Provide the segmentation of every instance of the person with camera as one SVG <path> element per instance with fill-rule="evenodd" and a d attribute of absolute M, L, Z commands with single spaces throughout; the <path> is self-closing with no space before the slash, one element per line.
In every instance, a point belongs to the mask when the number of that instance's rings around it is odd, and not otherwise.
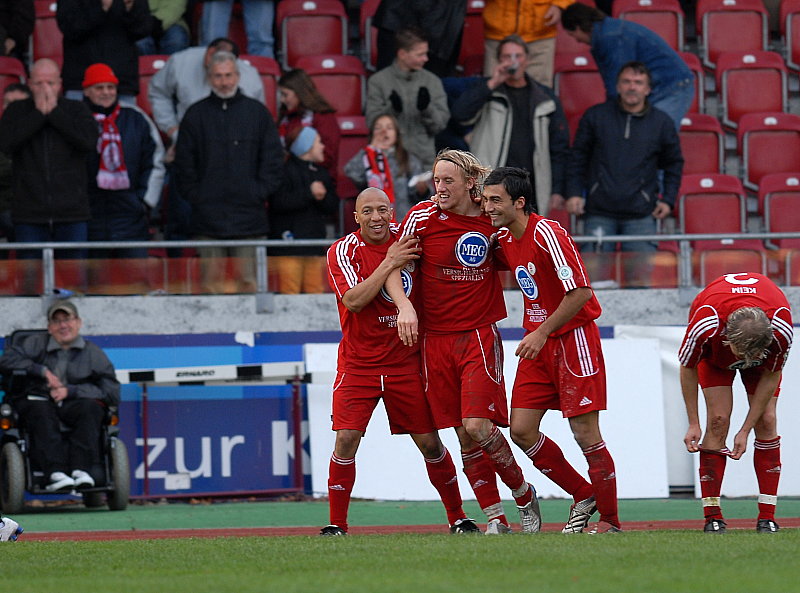
<path fill-rule="evenodd" d="M 559 101 L 551 89 L 533 80 L 526 72 L 530 49 L 519 35 L 509 35 L 500 42 L 497 49 L 497 63 L 490 78 L 485 79 L 485 84 L 475 84 L 458 98 L 451 108 L 453 118 L 464 125 L 474 125 L 470 147 L 472 152 L 484 165 L 494 168 L 506 166 L 524 169 L 530 173 L 536 195 L 537 211 L 545 216 L 553 205 L 563 204 L 563 190 L 569 143 L 569 134 L 566 117 Z"/>

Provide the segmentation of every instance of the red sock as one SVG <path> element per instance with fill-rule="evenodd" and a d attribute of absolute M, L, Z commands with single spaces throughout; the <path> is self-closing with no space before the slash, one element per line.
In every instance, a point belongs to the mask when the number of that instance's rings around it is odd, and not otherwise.
<path fill-rule="evenodd" d="M 617 492 L 614 462 L 604 442 L 604 440 L 583 450 L 584 454 L 589 466 L 588 471 L 596 500 L 597 510 L 600 515 L 600 521 L 604 521 L 613 525 L 619 527 Z"/>
<path fill-rule="evenodd" d="M 444 448 L 442 455 L 435 459 L 425 459 L 427 472 L 431 483 L 436 489 L 442 501 L 447 513 L 448 524 L 452 525 L 458 520 L 466 517 L 462 507 L 462 502 L 455 467 L 451 456 L 448 450 Z"/>
<path fill-rule="evenodd" d="M 489 460 L 484 454 L 483 449 L 479 447 L 470 451 L 462 452 L 463 470 L 476 496 L 478 502 L 488 519 L 500 518 L 502 522 L 507 523 L 497 487 L 496 476 Z"/>
<path fill-rule="evenodd" d="M 723 480 L 727 457 L 724 451 L 717 451 L 702 449 L 700 453 L 699 473 L 704 516 L 706 520 L 713 519 L 723 519 L 720 504 L 721 485 Z"/>
<path fill-rule="evenodd" d="M 328 492 L 329 502 L 330 523 L 348 531 L 347 519 L 350 499 L 356 476 L 355 458 L 344 459 L 332 454 L 329 466 Z"/>
<path fill-rule="evenodd" d="M 754 466 L 759 488 L 758 508 L 759 512 L 758 519 L 769 519 L 774 520 L 777 501 L 777 493 L 781 470 L 780 449 L 780 437 L 770 440 L 754 440 Z"/>
<path fill-rule="evenodd" d="M 531 495 L 522 471 L 515 459 L 508 442 L 497 427 L 493 426 L 489 436 L 479 444 L 488 458 L 495 472 L 507 487 L 511 489 L 517 503 L 520 507 L 530 501 Z"/>
<path fill-rule="evenodd" d="M 592 496 L 593 492 L 592 487 L 568 462 L 559 446 L 541 432 L 540 437 L 536 444 L 524 453 L 532 460 L 535 467 L 556 484 L 573 497 L 575 502 L 579 502 Z"/>

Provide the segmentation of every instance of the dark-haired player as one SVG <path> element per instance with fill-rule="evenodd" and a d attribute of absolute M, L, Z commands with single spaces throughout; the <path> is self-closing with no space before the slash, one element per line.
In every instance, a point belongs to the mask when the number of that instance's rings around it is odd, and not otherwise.
<path fill-rule="evenodd" d="M 517 168 L 505 167 L 494 170 L 483 183 L 484 209 L 494 227 L 499 228 L 498 244 L 523 293 L 525 313 L 523 323 L 526 332 L 515 353 L 520 359 L 512 393 L 511 437 L 533 462 L 535 466 L 574 498 L 564 533 L 583 532 L 595 510 L 600 512 L 600 520 L 590 533 L 613 533 L 621 531 L 618 513 L 614 462 L 603 440 L 599 426 L 599 411 L 606 408 L 606 381 L 599 331 L 595 321 L 602 311 L 590 286 L 584 265 L 571 238 L 559 224 L 536 214 L 533 189 L 527 172 Z M 560 447 L 539 431 L 541 420 L 548 409 L 561 410 L 587 460 L 590 484 L 567 462 Z"/>
<path fill-rule="evenodd" d="M 694 299 L 689 312 L 689 322 L 679 354 L 681 386 L 688 417 L 689 425 L 684 441 L 688 451 L 700 453 L 699 471 L 706 532 L 723 534 L 727 528 L 720 507 L 720 493 L 727 457 L 739 460 L 745 451 L 750 430 L 755 430 L 753 462 L 759 487 L 757 532 L 774 533 L 780 528 L 774 519 L 781 468 L 780 438 L 777 432 L 776 406 L 782 372 L 792 341 L 793 332 L 790 306 L 783 292 L 765 276 L 753 273 L 725 274 L 711 283 Z M 750 407 L 742 426 L 734 437 L 732 451 L 725 447 L 733 404 L 732 386 L 737 370 L 746 389 Z M 698 416 L 698 384 L 702 389 L 706 405 L 707 425 L 703 436 Z"/>

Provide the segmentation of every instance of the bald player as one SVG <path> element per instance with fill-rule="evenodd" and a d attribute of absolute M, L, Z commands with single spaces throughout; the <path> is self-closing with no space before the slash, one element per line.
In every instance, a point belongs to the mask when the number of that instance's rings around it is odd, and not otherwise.
<path fill-rule="evenodd" d="M 463 511 L 454 462 L 435 431 L 424 391 L 420 369 L 419 346 L 403 346 L 397 334 L 397 308 L 382 287 L 392 271 L 400 270 L 406 295 L 413 301 L 419 291 L 415 289 L 415 262 L 418 258 L 417 240 L 412 237 L 398 238 L 397 228 L 391 221 L 394 214 L 387 196 L 381 189 L 369 188 L 360 193 L 356 201 L 355 220 L 360 229 L 336 241 L 327 252 L 330 285 L 336 295 L 343 337 L 339 347 L 336 378 L 333 388 L 333 429 L 336 433 L 334 451 L 330 461 L 328 487 L 331 524 L 322 529 L 320 535 L 331 536 L 346 535 L 348 530 L 347 514 L 355 477 L 355 456 L 372 414 L 379 400 L 383 398 L 392 434 L 409 434 L 423 455 L 430 480 L 439 493 L 446 510 L 451 533 L 480 533 L 479 527 Z"/>
<path fill-rule="evenodd" d="M 792 343 L 793 330 L 790 306 L 783 292 L 767 277 L 754 273 L 737 273 L 720 276 L 697 295 L 690 308 L 689 323 L 679 352 L 681 388 L 687 412 L 689 425 L 684 441 L 688 451 L 700 455 L 699 472 L 706 532 L 719 534 L 727 531 L 720 504 L 721 487 L 727 458 L 740 459 L 745 452 L 750 431 L 755 431 L 753 459 L 759 490 L 756 532 L 773 533 L 780 529 L 774 518 L 781 467 L 780 438 L 777 432 L 776 406 L 783 369 Z M 734 437 L 732 451 L 726 444 L 733 404 L 732 385 L 738 371 L 746 390 L 749 409 L 743 424 Z M 698 411 L 698 385 L 702 388 L 707 414 L 705 434 L 701 430 Z"/>

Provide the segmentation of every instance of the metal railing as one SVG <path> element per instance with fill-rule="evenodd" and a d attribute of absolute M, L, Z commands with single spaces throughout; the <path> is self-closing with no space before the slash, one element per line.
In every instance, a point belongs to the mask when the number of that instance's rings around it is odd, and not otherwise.
<path fill-rule="evenodd" d="M 212 247 L 255 247 L 257 311 L 266 311 L 272 308 L 272 294 L 269 290 L 267 270 L 268 266 L 268 252 L 270 248 L 309 247 L 327 247 L 334 243 L 333 239 L 296 239 L 290 241 L 276 240 L 136 241 L 80 242 L 58 243 L 53 242 L 37 243 L 0 243 L 0 251 L 41 251 L 43 293 L 50 296 L 56 288 L 55 277 L 55 250 L 101 250 L 119 250 L 140 248 L 173 250 Z M 582 235 L 572 237 L 577 244 L 595 244 L 599 248 L 603 243 L 648 242 L 677 242 L 679 246 L 678 257 L 678 289 L 692 289 L 692 241 L 712 241 L 729 242 L 745 240 L 755 240 L 800 239 L 800 231 L 797 232 L 769 233 L 758 232 L 734 234 L 690 234 L 622 235 L 590 236 Z"/>

